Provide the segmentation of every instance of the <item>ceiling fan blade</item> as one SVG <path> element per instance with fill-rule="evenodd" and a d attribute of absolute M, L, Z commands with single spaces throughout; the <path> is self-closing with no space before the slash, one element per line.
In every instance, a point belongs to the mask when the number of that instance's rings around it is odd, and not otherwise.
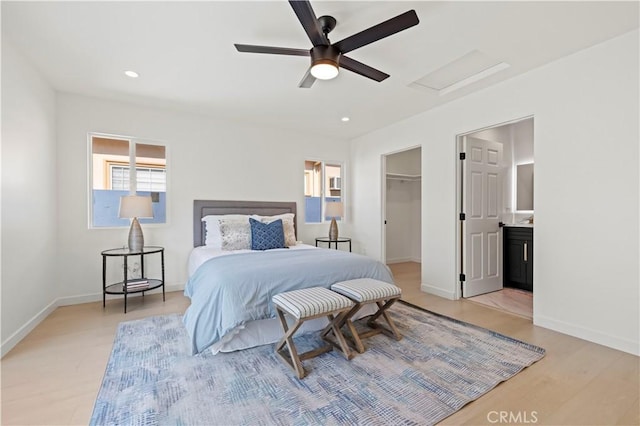
<path fill-rule="evenodd" d="M 313 45 L 313 46 L 324 45 L 328 45 L 329 43 L 322 31 L 322 29 L 314 12 L 308 0 L 289 0 L 289 2 L 299 20 L 306 32 Z"/>
<path fill-rule="evenodd" d="M 303 49 L 287 48 L 281 47 L 261 46 L 251 45 L 237 44 L 233 44 L 239 52 L 257 53 L 272 54 L 291 55 L 296 56 L 310 56 L 310 50 Z"/>
<path fill-rule="evenodd" d="M 298 86 L 300 88 L 309 88 L 313 85 L 316 80 L 316 79 L 311 73 L 309 68 L 306 73 L 302 80 L 300 82 Z"/>
<path fill-rule="evenodd" d="M 353 72 L 369 78 L 378 82 L 382 81 L 389 77 L 390 75 L 371 67 L 353 59 L 346 56 L 341 56 L 339 62 L 339 66 Z"/>
<path fill-rule="evenodd" d="M 409 28 L 418 24 L 419 20 L 415 10 L 411 10 L 353 35 L 333 44 L 336 47 L 344 54 L 361 47 Z"/>

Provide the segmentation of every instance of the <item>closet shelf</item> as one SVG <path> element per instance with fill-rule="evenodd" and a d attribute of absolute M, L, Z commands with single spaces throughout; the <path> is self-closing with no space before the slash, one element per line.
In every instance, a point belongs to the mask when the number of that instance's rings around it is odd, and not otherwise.
<path fill-rule="evenodd" d="M 420 181 L 421 179 L 421 175 L 397 174 L 399 173 L 386 173 L 386 178 L 390 180 L 414 181 Z"/>

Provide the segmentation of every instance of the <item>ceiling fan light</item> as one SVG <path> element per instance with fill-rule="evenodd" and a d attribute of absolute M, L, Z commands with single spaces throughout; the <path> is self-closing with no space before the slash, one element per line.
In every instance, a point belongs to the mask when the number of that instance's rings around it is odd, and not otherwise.
<path fill-rule="evenodd" d="M 317 60 L 312 66 L 310 71 L 313 76 L 318 79 L 323 80 L 329 80 L 334 78 L 338 75 L 339 71 L 338 65 L 333 61 L 324 59 L 326 60 Z"/>

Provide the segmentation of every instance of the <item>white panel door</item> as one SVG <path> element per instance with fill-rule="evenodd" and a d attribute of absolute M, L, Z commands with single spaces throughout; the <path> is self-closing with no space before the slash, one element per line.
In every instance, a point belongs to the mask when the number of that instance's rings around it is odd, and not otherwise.
<path fill-rule="evenodd" d="M 463 246 L 462 253 L 465 278 L 463 285 L 463 297 L 469 297 L 502 289 L 501 272 L 502 268 L 499 226 L 502 192 L 502 162 L 503 148 L 501 143 L 483 140 L 465 136 L 463 144 L 463 151 L 467 154 L 464 163 L 463 194 L 463 206 L 465 217 L 463 224 Z"/>

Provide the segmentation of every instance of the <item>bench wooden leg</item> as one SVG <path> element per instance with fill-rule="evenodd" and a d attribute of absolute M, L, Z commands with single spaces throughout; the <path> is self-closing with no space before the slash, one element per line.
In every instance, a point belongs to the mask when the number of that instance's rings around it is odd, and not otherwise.
<path fill-rule="evenodd" d="M 360 354 L 364 353 L 365 349 L 352 321 L 351 318 L 347 318 L 345 322 L 346 325 L 348 329 L 352 340 L 354 344 L 355 348 Z"/>
<path fill-rule="evenodd" d="M 367 321 L 367 325 L 372 328 L 379 330 L 376 334 L 381 332 L 390 337 L 392 337 L 399 341 L 402 339 L 402 335 L 399 332 L 394 322 L 386 311 L 400 298 L 389 299 L 384 305 L 381 301 L 375 301 L 378 307 L 378 311 Z M 375 323 L 375 322 L 381 315 L 388 325 L 390 330 L 388 330 Z"/>
<path fill-rule="evenodd" d="M 293 335 L 302 324 L 304 321 L 297 320 L 295 324 L 290 329 L 287 323 L 284 315 L 280 309 L 276 308 L 277 313 L 282 325 L 285 334 L 276 346 L 275 352 L 284 361 L 296 372 L 297 376 L 301 379 L 305 376 L 305 372 L 302 366 L 301 361 L 294 344 L 292 338 Z M 289 353 L 289 357 L 282 353 L 282 347 L 286 344 Z"/>
<path fill-rule="evenodd" d="M 330 321 L 329 325 L 332 331 L 334 336 L 338 341 L 339 346 L 332 341 L 325 338 L 325 340 L 329 341 L 334 347 L 338 348 L 345 357 L 348 360 L 352 359 L 354 355 L 351 352 L 339 325 L 340 321 L 341 323 L 346 315 L 344 312 L 334 319 L 332 314 L 328 316 Z M 352 323 L 350 327 L 353 327 Z"/>
<path fill-rule="evenodd" d="M 289 327 L 284 314 L 278 307 L 275 308 L 285 334 L 275 346 L 275 353 L 292 368 L 296 373 L 299 379 L 304 378 L 306 374 L 301 361 L 312 358 L 332 350 L 334 346 L 340 350 L 347 360 L 350 360 L 353 356 L 345 339 L 340 329 L 337 325 L 344 317 L 346 311 L 341 312 L 336 318 L 333 314 L 326 315 L 330 322 L 325 330 L 332 331 L 338 342 L 337 343 L 325 338 L 323 333 L 322 338 L 331 344 L 299 354 L 293 340 L 293 336 L 305 320 L 298 319 L 291 327 Z M 285 344 L 288 350 L 288 356 L 285 352 L 284 348 Z"/>
<path fill-rule="evenodd" d="M 341 329 L 346 325 L 350 335 L 349 339 L 351 342 L 354 349 L 359 353 L 364 353 L 365 349 L 352 321 L 352 317 L 358 312 L 362 305 L 356 302 L 354 306 L 345 314 L 343 316 L 337 323 L 338 328 Z M 327 326 L 323 332 L 323 336 L 327 334 L 331 329 L 331 324 Z"/>
<path fill-rule="evenodd" d="M 345 326 L 348 328 L 352 345 L 359 353 L 364 353 L 365 347 L 361 340 L 382 333 L 397 340 L 401 340 L 402 336 L 395 325 L 393 320 L 386 311 L 400 298 L 388 299 L 385 304 L 380 300 L 375 302 L 378 307 L 378 311 L 367 320 L 367 325 L 371 329 L 360 333 L 357 332 L 353 323 L 352 318 L 364 304 L 358 303 L 342 318 L 336 324 L 341 328 Z M 389 330 L 375 322 L 381 315 L 389 327 Z M 322 337 L 327 335 L 331 330 L 331 323 L 323 331 Z"/>

